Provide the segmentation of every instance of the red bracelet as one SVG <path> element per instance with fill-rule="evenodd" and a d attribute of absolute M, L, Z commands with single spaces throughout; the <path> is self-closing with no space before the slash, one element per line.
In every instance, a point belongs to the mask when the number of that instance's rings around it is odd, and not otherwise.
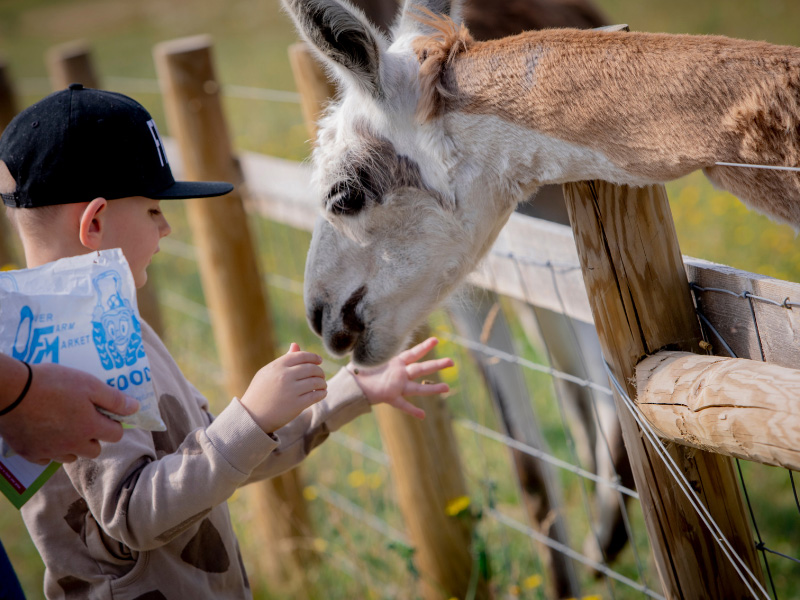
<path fill-rule="evenodd" d="M 6 414 L 10 412 L 20 404 L 27 394 L 30 388 L 32 381 L 33 375 L 32 370 L 29 364 L 24 361 L 19 361 L 23 363 L 28 371 L 28 375 L 26 383 L 21 393 L 17 399 L 11 404 L 5 408 L 0 411 L 0 416 L 4 416 Z"/>

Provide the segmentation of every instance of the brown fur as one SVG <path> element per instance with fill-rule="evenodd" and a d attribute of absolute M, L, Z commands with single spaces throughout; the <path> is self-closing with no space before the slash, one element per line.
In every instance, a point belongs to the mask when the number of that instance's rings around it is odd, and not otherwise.
<path fill-rule="evenodd" d="M 800 226 L 800 177 L 795 173 L 713 166 L 717 161 L 788 166 L 800 165 L 800 49 L 714 36 L 595 32 L 565 29 L 533 32 L 489 42 L 456 43 L 454 27 L 440 17 L 438 34 L 419 40 L 415 48 L 426 68 L 420 112 L 429 118 L 446 110 L 495 115 L 550 136 L 602 152 L 619 167 L 649 181 L 666 181 L 703 168 L 713 181 L 772 216 Z"/>
<path fill-rule="evenodd" d="M 437 116 L 443 111 L 447 101 L 453 97 L 453 93 L 443 85 L 443 74 L 446 68 L 450 66 L 459 54 L 468 50 L 475 43 L 464 24 L 458 25 L 448 16 L 438 15 L 423 7 L 416 7 L 421 14 L 415 16 L 421 23 L 434 29 L 434 34 L 417 38 L 412 45 L 421 64 L 420 73 L 421 99 L 417 109 L 417 115 L 422 123 Z"/>

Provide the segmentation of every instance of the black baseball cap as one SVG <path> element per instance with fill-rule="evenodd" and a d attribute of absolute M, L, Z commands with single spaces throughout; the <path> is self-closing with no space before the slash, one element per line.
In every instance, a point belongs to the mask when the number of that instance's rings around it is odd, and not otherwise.
<path fill-rule="evenodd" d="M 156 124 L 146 109 L 133 99 L 115 92 L 86 88 L 79 84 L 71 84 L 69 88 L 52 94 L 24 110 L 14 117 L 0 137 L 0 193 L 6 206 L 26 208 L 89 201 L 97 197 L 113 199 L 135 196 L 164 200 L 219 196 L 231 192 L 234 186 L 225 182 L 187 182 L 174 180 Z"/>

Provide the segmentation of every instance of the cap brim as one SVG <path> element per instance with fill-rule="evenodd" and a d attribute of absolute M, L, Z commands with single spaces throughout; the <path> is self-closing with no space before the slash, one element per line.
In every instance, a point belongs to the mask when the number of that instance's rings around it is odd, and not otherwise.
<path fill-rule="evenodd" d="M 210 181 L 196 182 L 178 181 L 171 185 L 165 189 L 153 194 L 148 194 L 148 197 L 160 200 L 185 199 L 211 197 L 220 196 L 230 193 L 234 188 L 232 184 L 225 182 L 214 182 Z"/>

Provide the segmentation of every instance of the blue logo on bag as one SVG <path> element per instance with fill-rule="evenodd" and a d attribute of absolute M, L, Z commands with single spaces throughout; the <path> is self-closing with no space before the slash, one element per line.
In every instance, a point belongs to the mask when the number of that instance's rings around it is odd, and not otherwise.
<path fill-rule="evenodd" d="M 33 364 L 40 364 L 46 357 L 50 357 L 50 362 L 59 363 L 59 336 L 47 337 L 54 333 L 55 326 L 34 327 L 34 323 L 38 320 L 52 320 L 52 315 L 41 315 L 37 318 L 30 306 L 24 305 L 20 313 L 20 321 L 17 327 L 12 353 L 14 358 Z"/>
<path fill-rule="evenodd" d="M 132 366 L 141 358 L 145 357 L 141 336 L 141 327 L 128 299 L 124 299 L 120 293 L 121 281 L 120 275 L 115 271 L 107 271 L 91 280 L 97 292 L 97 301 L 92 318 L 92 335 L 103 369 L 110 370 L 127 366 Z"/>

